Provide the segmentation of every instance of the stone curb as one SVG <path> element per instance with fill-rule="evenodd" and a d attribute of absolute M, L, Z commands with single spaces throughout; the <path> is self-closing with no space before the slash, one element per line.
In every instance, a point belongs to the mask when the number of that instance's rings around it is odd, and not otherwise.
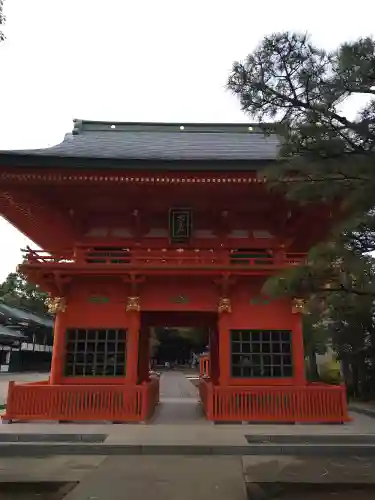
<path fill-rule="evenodd" d="M 103 443 L 108 436 L 108 434 L 61 434 L 53 433 L 55 434 L 37 433 L 0 433 L 0 443 L 37 443 L 41 442 L 46 443 L 78 443 L 82 442 L 87 443 Z"/>
<path fill-rule="evenodd" d="M 260 444 L 243 446 L 217 445 L 212 446 L 196 445 L 122 445 L 78 443 L 74 444 L 18 443 L 0 443 L 0 456 L 44 457 L 54 455 L 171 455 L 179 456 L 186 455 L 200 455 L 243 456 L 247 455 L 264 456 L 350 456 L 375 457 L 375 445 L 299 445 L 295 444 L 289 445 Z"/>
<path fill-rule="evenodd" d="M 375 419 L 375 410 L 370 410 L 370 409 L 355 407 L 355 406 L 353 407 L 349 407 L 349 409 L 351 412 L 366 416 L 371 418 Z"/>
<path fill-rule="evenodd" d="M 243 435 L 250 446 L 269 445 L 305 445 L 309 446 L 324 445 L 375 445 L 375 433 L 373 434 L 351 434 L 345 435 L 341 434 L 335 435 L 297 435 L 293 434 L 285 435 Z M 102 444 L 108 438 L 109 434 L 93 433 L 20 433 L 0 432 L 0 443 L 29 443 L 33 444 L 42 443 L 51 443 L 55 444 L 60 443 L 66 444 L 77 443 L 85 443 Z M 188 446 L 196 446 L 194 445 L 185 445 Z M 118 444 L 114 446 L 122 446 Z"/>
<path fill-rule="evenodd" d="M 323 435 L 295 435 L 297 434 L 289 435 L 258 435 L 250 434 L 244 435 L 245 438 L 250 445 L 262 444 L 269 445 L 267 444 L 280 445 L 291 445 L 295 444 L 302 445 L 362 445 L 360 444 L 369 445 L 375 445 L 375 433 L 373 434 L 341 434 L 333 435 L 335 434 Z"/>

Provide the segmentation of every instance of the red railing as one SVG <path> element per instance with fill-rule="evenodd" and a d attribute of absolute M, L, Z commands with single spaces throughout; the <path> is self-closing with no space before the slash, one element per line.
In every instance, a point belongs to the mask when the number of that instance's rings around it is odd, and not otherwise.
<path fill-rule="evenodd" d="M 208 420 L 213 420 L 212 417 L 212 391 L 213 385 L 205 380 L 201 379 L 203 380 L 200 380 L 198 388 L 199 392 L 199 396 L 203 406 L 206 416 Z"/>
<path fill-rule="evenodd" d="M 29 421 L 34 420 L 45 421 L 113 421 L 120 422 L 143 421 L 147 420 L 152 416 L 159 399 L 159 381 L 156 377 L 149 382 L 138 386 L 118 385 L 102 386 L 98 385 L 94 386 L 85 385 L 79 386 L 66 385 L 16 384 L 10 381 L 5 413 L 1 419 L 8 421 L 16 420 Z"/>
<path fill-rule="evenodd" d="M 199 373 L 201 377 L 205 377 L 209 376 L 209 355 L 201 355 L 199 359 Z"/>
<path fill-rule="evenodd" d="M 239 387 L 231 386 L 225 387 L 215 386 L 209 381 L 201 379 L 199 388 L 200 396 L 208 419 L 214 421 L 282 422 L 321 423 L 341 423 L 349 421 L 346 396 L 345 386 L 331 386 L 327 385 L 298 387 Z"/>
<path fill-rule="evenodd" d="M 147 392 L 145 417 L 144 421 L 150 419 L 153 415 L 156 407 L 159 403 L 160 395 L 160 380 L 159 376 L 152 376 L 149 382 L 146 382 Z"/>
<path fill-rule="evenodd" d="M 187 269 L 196 268 L 220 268 L 247 269 L 251 268 L 268 269 L 281 268 L 301 264 L 306 258 L 306 254 L 288 253 L 282 258 L 277 258 L 267 254 L 254 256 L 242 251 L 237 252 L 230 250 L 182 249 L 163 249 L 133 250 L 129 249 L 107 250 L 83 248 L 77 248 L 72 252 L 60 252 L 25 249 L 26 265 L 37 266 L 71 266 L 99 268 L 111 266 L 111 268 L 121 266 L 129 268 L 138 268 L 161 269 L 165 268 L 178 269 L 183 267 Z"/>
<path fill-rule="evenodd" d="M 64 251 L 53 251 L 53 252 L 41 250 L 34 250 L 28 247 L 26 249 L 22 249 L 23 255 L 28 263 L 42 263 L 46 264 L 55 263 L 67 263 L 67 264 L 76 262 L 73 252 L 68 250 Z"/>

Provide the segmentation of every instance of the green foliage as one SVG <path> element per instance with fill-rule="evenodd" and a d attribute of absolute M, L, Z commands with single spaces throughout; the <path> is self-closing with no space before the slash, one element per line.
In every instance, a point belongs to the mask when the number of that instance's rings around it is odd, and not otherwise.
<path fill-rule="evenodd" d="M 288 269 L 266 281 L 263 288 L 265 293 L 274 298 L 283 296 L 306 297 L 310 299 L 309 305 L 313 310 L 317 309 L 321 311 L 328 297 L 333 294 L 338 294 L 350 301 L 350 295 L 373 299 L 375 290 L 374 259 L 370 256 L 361 254 L 359 250 L 347 248 L 339 241 L 318 245 L 310 251 L 306 264 Z"/>
<path fill-rule="evenodd" d="M 339 364 L 336 360 L 336 362 L 331 362 L 321 367 L 320 372 L 320 377 L 321 381 L 329 384 L 336 385 L 340 384 L 342 381 L 342 377 Z"/>
<path fill-rule="evenodd" d="M 286 271 L 266 282 L 263 292 L 272 297 L 284 296 L 304 297 L 308 300 L 307 309 L 309 313 L 305 327 L 305 348 L 313 360 L 321 339 L 330 339 L 347 369 L 345 374 L 346 380 L 355 386 L 359 392 L 375 392 L 375 357 L 375 327 L 374 320 L 375 278 L 374 259 L 367 253 L 375 251 L 375 153 L 375 41 L 369 37 L 341 45 L 336 51 L 329 52 L 314 46 L 307 35 L 285 32 L 265 37 L 258 47 L 242 62 L 235 62 L 227 86 L 239 99 L 243 110 L 262 125 L 266 132 L 278 133 L 281 141 L 280 159 L 259 173 L 267 178 L 270 189 L 281 191 L 288 198 L 301 204 L 330 202 L 334 215 L 340 214 L 341 223 L 332 229 L 331 236 L 311 250 L 306 264 Z M 363 97 L 364 105 L 354 118 L 346 116 L 343 110 L 353 97 Z"/>
<path fill-rule="evenodd" d="M 375 140 L 375 41 L 369 37 L 343 45 L 332 53 L 314 47 L 307 35 L 285 32 L 266 37 L 254 52 L 243 63 L 235 62 L 227 86 L 239 98 L 243 110 L 262 123 L 267 129 L 280 135 L 282 144 L 279 162 L 261 172 L 269 181 L 270 188 L 282 190 L 286 196 L 301 203 L 328 201 L 341 206 L 343 223 L 334 229 L 329 242 L 311 251 L 308 264 L 268 283 L 265 288 L 273 294 L 282 291 L 292 294 L 307 292 L 320 293 L 329 285 L 332 291 L 375 296 L 370 259 L 362 254 L 375 250 L 375 222 L 373 193 L 375 188 L 374 152 Z M 354 119 L 348 119 L 342 111 L 343 107 L 355 94 L 367 97 L 367 103 Z"/>
<path fill-rule="evenodd" d="M 353 43 L 344 44 L 337 51 L 330 53 L 313 46 L 308 36 L 288 33 L 281 33 L 266 37 L 257 49 L 243 63 L 235 62 L 227 86 L 239 97 L 243 111 L 262 122 L 276 120 L 274 124 L 268 124 L 268 130 L 277 132 L 283 139 L 280 162 L 273 168 L 268 169 L 266 176 L 277 187 L 283 189 L 290 198 L 304 202 L 341 199 L 356 213 L 362 214 L 373 207 L 373 192 L 375 185 L 375 176 L 373 172 L 375 131 L 375 88 L 375 42 L 370 38 L 361 39 Z M 350 120 L 341 112 L 343 105 L 354 95 L 370 96 L 368 104 L 360 111 L 355 119 Z"/>
<path fill-rule="evenodd" d="M 316 317 L 310 314 L 303 317 L 303 334 L 305 357 L 306 355 L 308 361 L 306 366 L 307 368 L 307 379 L 310 381 L 316 381 L 320 380 L 316 357 L 316 354 L 325 354 L 327 350 L 327 345 L 329 341 L 329 333 L 327 329 L 315 324 Z"/>
<path fill-rule="evenodd" d="M 315 354 L 325 354 L 327 351 L 327 345 L 329 341 L 329 334 L 327 328 L 323 327 L 316 322 L 316 316 L 312 315 L 308 315 L 303 317 L 303 324 L 304 344 L 305 352 L 309 352 L 313 349 Z"/>
<path fill-rule="evenodd" d="M 7 304 L 7 305 L 25 308 L 35 313 L 46 313 L 47 309 L 45 305 L 45 301 L 47 297 L 47 294 L 41 291 L 39 287 L 28 282 L 21 273 L 16 272 L 9 274 L 4 282 L 0 286 L 0 300 Z"/>
<path fill-rule="evenodd" d="M 207 338 L 207 333 L 204 329 L 202 330 L 196 328 L 192 328 L 188 327 L 184 328 L 180 328 L 170 329 L 159 331 L 159 337 L 162 336 L 174 339 L 178 338 L 187 343 L 193 347 L 199 347 L 206 344 L 208 339 Z"/>
<path fill-rule="evenodd" d="M 207 344 L 208 340 L 207 332 L 192 328 L 163 328 L 159 327 L 155 329 L 155 336 L 158 340 L 158 344 L 152 354 L 160 360 L 188 359 L 190 357 L 191 351 L 197 352 L 202 352 Z"/>
<path fill-rule="evenodd" d="M 149 347 L 150 358 L 151 357 L 153 357 L 157 351 L 158 346 L 160 345 L 160 341 L 158 339 L 156 335 L 155 328 L 150 328 Z"/>
<path fill-rule="evenodd" d="M 3 5 L 4 1 L 2 0 L 0 0 L 0 42 L 3 41 L 4 41 L 5 37 L 3 31 L 2 33 L 1 27 L 4 25 L 5 21 L 5 17 L 3 13 Z"/>

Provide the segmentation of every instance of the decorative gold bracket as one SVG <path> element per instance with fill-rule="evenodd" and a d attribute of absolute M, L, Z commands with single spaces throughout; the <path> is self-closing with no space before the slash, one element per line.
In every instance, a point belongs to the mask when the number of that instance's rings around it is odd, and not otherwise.
<path fill-rule="evenodd" d="M 46 305 L 50 314 L 56 314 L 60 312 L 65 312 L 67 308 L 66 298 L 62 297 L 48 297 L 45 301 L 45 305 Z"/>
<path fill-rule="evenodd" d="M 132 311 L 139 312 L 141 311 L 140 297 L 138 296 L 130 296 L 127 298 L 126 311 L 128 312 Z"/>
<path fill-rule="evenodd" d="M 227 297 L 222 297 L 219 299 L 218 306 L 218 313 L 220 314 L 227 313 L 231 313 L 232 311 L 231 302 L 229 298 Z"/>
<path fill-rule="evenodd" d="M 295 314 L 304 314 L 306 311 L 306 301 L 303 299 L 299 298 L 295 298 L 292 302 L 292 313 Z"/>

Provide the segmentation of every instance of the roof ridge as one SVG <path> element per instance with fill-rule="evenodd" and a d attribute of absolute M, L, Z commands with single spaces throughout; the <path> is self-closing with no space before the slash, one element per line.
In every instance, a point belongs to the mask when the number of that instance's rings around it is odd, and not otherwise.
<path fill-rule="evenodd" d="M 89 124 L 98 124 L 139 125 L 169 125 L 173 126 L 178 125 L 184 125 L 207 126 L 249 126 L 262 126 L 262 127 L 274 125 L 274 123 L 246 122 L 193 122 L 181 120 L 181 121 L 166 122 L 162 121 L 122 121 L 100 120 L 80 119 L 76 118 L 72 120 L 74 124 L 80 124 L 84 123 Z"/>
<path fill-rule="evenodd" d="M 74 119 L 72 124 L 74 124 L 72 134 L 77 135 L 87 131 L 91 132 L 96 131 L 100 132 L 109 131 L 120 131 L 124 132 L 128 131 L 147 132 L 172 132 L 222 133 L 264 133 L 271 124 L 263 124 L 252 122 L 235 122 L 227 123 L 219 122 L 215 123 L 209 122 L 152 122 L 128 122 L 106 121 L 101 121 Z"/>

